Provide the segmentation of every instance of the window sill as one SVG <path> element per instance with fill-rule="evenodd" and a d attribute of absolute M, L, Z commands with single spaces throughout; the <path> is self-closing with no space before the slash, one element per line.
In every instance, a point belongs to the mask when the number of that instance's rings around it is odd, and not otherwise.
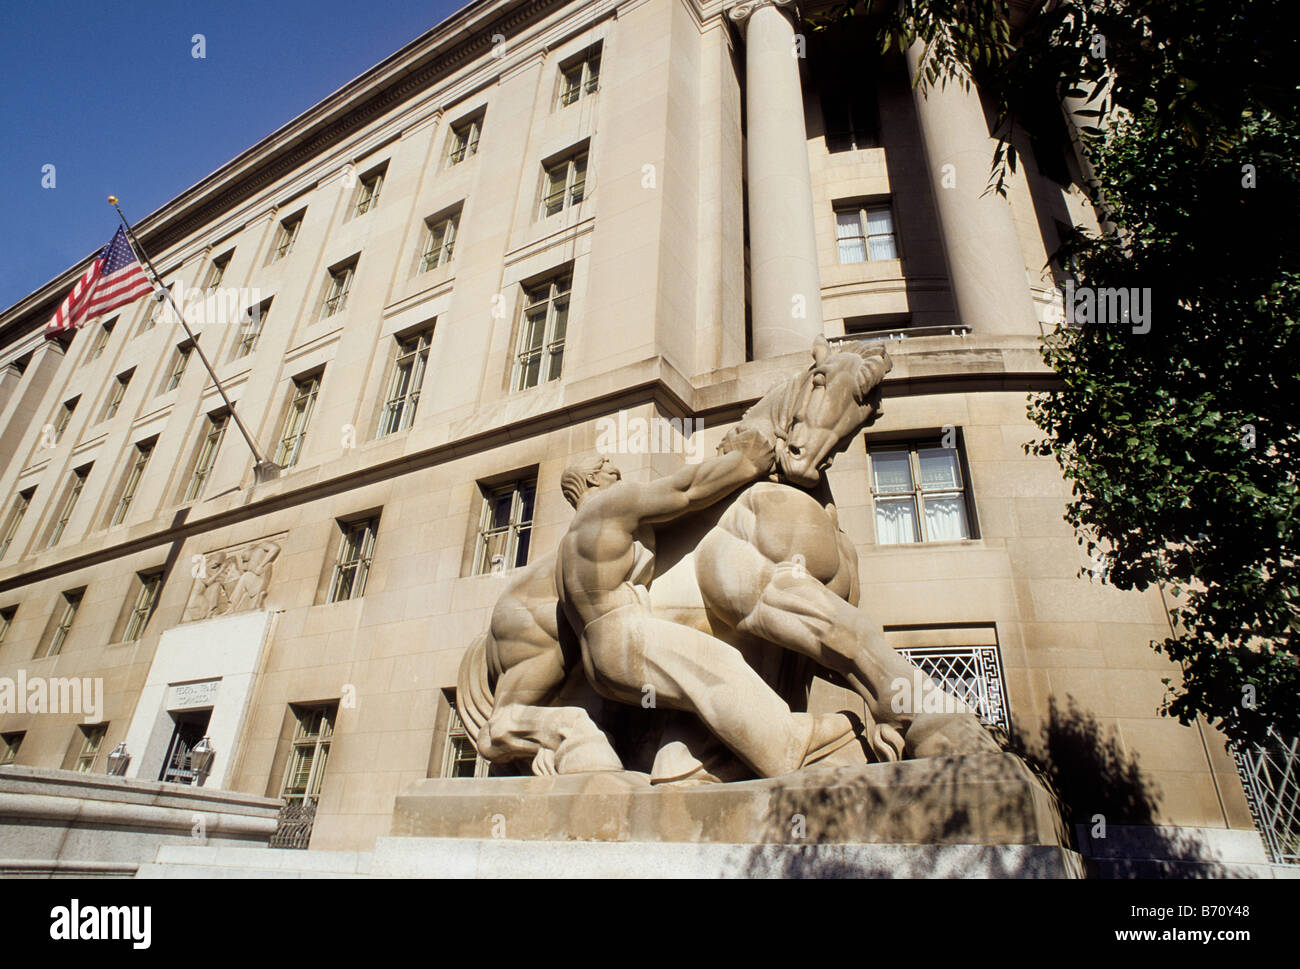
<path fill-rule="evenodd" d="M 948 540 L 887 544 L 873 543 L 862 548 L 875 551 L 884 550 L 923 550 L 946 549 L 958 549 L 975 546 L 985 546 L 983 538 L 971 538 L 969 539 Z"/>

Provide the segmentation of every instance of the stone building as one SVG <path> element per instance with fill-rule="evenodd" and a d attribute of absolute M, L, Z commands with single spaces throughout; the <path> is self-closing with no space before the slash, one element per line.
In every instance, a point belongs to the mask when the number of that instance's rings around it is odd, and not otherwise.
<path fill-rule="evenodd" d="M 891 640 L 1054 763 L 1074 809 L 1130 831 L 1137 854 L 1193 843 L 1225 861 L 1263 861 L 1247 795 L 1221 735 L 1158 715 L 1169 665 L 1147 645 L 1168 630 L 1158 594 L 1119 593 L 1094 581 L 1061 511 L 1071 492 L 1052 460 L 1025 456 L 1027 395 L 1052 383 L 1036 347 L 1060 312 L 1049 260 L 1063 226 L 1092 223 L 1064 122 L 1059 144 L 1028 143 L 1005 199 L 983 194 L 993 145 L 978 94 L 951 87 L 922 96 L 910 87 L 916 55 L 875 58 L 853 39 L 802 32 L 788 7 L 698 0 L 477 0 L 149 215 L 136 228 L 259 450 L 286 470 L 260 481 L 238 427 L 172 313 L 148 297 L 59 341 L 41 330 L 86 263 L 71 267 L 0 316 L 0 678 L 102 678 L 103 702 L 90 724 L 83 712 L 0 711 L 0 763 L 103 773 L 109 750 L 125 742 L 131 778 L 191 782 L 186 752 L 203 735 L 216 751 L 208 786 L 285 799 L 314 817 L 312 848 L 366 849 L 389 830 L 396 794 L 418 778 L 482 772 L 454 714 L 457 663 L 500 591 L 500 573 L 554 549 L 572 514 L 558 488 L 567 461 L 596 451 L 602 429 L 696 419 L 694 434 L 622 439 L 616 459 L 626 477 L 657 477 L 712 449 L 743 409 L 790 369 L 805 366 L 813 335 L 889 341 L 884 415 L 834 463 L 829 488 L 860 557 L 864 602 Z M 813 702 L 841 703 L 844 692 L 823 684 Z"/>

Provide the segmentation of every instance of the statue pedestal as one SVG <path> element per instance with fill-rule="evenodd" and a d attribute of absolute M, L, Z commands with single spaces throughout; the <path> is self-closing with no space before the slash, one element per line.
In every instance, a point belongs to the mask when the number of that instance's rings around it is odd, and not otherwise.
<path fill-rule="evenodd" d="M 1071 849 L 1055 800 L 1018 757 L 991 753 L 852 767 L 811 769 L 779 778 L 724 784 L 651 786 L 643 774 L 614 773 L 535 778 L 434 779 L 416 782 L 397 798 L 392 833 L 375 847 L 375 873 L 465 876 L 881 877 L 1079 877 L 1082 859 Z"/>

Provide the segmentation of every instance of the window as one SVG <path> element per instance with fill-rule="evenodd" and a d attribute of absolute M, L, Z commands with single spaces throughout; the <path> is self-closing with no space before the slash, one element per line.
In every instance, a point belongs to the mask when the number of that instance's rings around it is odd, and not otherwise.
<path fill-rule="evenodd" d="M 84 594 L 84 589 L 65 592 L 61 594 L 62 604 L 58 620 L 53 632 L 49 645 L 44 654 L 45 657 L 52 657 L 60 653 L 66 641 Z"/>
<path fill-rule="evenodd" d="M 56 414 L 53 424 L 54 438 L 56 446 L 70 422 L 79 400 L 79 395 L 63 403 Z"/>
<path fill-rule="evenodd" d="M 170 302 L 162 290 L 156 290 L 149 298 L 149 303 L 140 332 L 146 332 L 150 330 L 161 320 L 164 313 L 170 311 Z M 172 290 L 174 283 L 167 283 L 164 288 L 169 294 Z"/>
<path fill-rule="evenodd" d="M 354 212 L 356 216 L 362 215 L 374 208 L 379 199 L 383 184 L 387 165 L 375 169 L 362 176 L 359 182 L 357 199 Z"/>
<path fill-rule="evenodd" d="M 276 261 L 285 257 L 291 252 L 302 224 L 305 211 L 296 214 L 284 220 L 280 224 L 276 239 L 272 249 L 271 261 Z"/>
<path fill-rule="evenodd" d="M 936 441 L 913 444 L 890 444 L 870 448 L 873 499 L 875 507 L 877 544 L 896 544 L 958 540 L 972 537 L 960 453 L 956 447 L 945 447 Z"/>
<path fill-rule="evenodd" d="M 549 217 L 571 206 L 579 204 L 584 198 L 588 153 L 583 151 L 572 157 L 545 167 L 545 175 L 542 206 L 542 217 Z"/>
<path fill-rule="evenodd" d="M 294 395 L 289 407 L 276 456 L 275 463 L 287 468 L 295 464 L 300 456 L 303 444 L 319 389 L 320 374 L 293 381 Z"/>
<path fill-rule="evenodd" d="M 397 357 L 379 428 L 380 437 L 409 428 L 413 422 L 420 397 L 421 389 L 426 369 L 433 329 L 429 328 L 417 334 L 397 339 Z"/>
<path fill-rule="evenodd" d="M 10 606 L 0 610 L 0 644 L 3 644 L 17 610 L 17 606 Z"/>
<path fill-rule="evenodd" d="M 490 490 L 485 494 L 476 549 L 474 574 L 488 574 L 522 566 L 527 563 L 536 487 L 535 476 Z"/>
<path fill-rule="evenodd" d="M 75 765 L 75 771 L 83 773 L 90 773 L 94 771 L 96 762 L 107 730 L 107 723 L 96 725 L 83 725 L 79 727 L 82 735 L 82 741 Z"/>
<path fill-rule="evenodd" d="M 561 376 L 572 275 L 566 274 L 552 281 L 525 290 L 525 302 L 512 383 L 514 390 L 526 389 Z"/>
<path fill-rule="evenodd" d="M 126 625 L 122 640 L 124 642 L 133 642 L 140 639 L 156 606 L 163 581 L 163 571 L 158 570 L 150 572 L 136 574 L 138 585 L 133 606 Z"/>
<path fill-rule="evenodd" d="M 342 311 L 345 307 L 358 260 L 354 260 L 330 270 L 322 312 L 322 320 Z"/>
<path fill-rule="evenodd" d="M 194 348 L 193 343 L 187 342 L 178 346 L 175 350 L 169 374 L 164 385 L 164 394 L 179 387 L 189 360 Z"/>
<path fill-rule="evenodd" d="M 470 738 L 464 723 L 459 714 L 454 691 L 445 691 L 444 696 L 449 706 L 449 714 L 443 750 L 443 762 L 440 776 L 447 778 L 470 777 L 483 777 L 488 775 L 489 763 L 479 755 Z"/>
<path fill-rule="evenodd" d="M 208 277 L 205 287 L 206 293 L 211 294 L 220 286 L 233 255 L 233 249 L 214 259 L 209 270 Z"/>
<path fill-rule="evenodd" d="M 339 522 L 342 534 L 327 601 L 331 603 L 361 597 L 364 592 L 373 554 L 379 519 L 375 516 L 364 520 L 347 523 Z"/>
<path fill-rule="evenodd" d="M 134 459 L 123 486 L 123 490 L 109 523 L 110 528 L 124 521 L 136 493 L 141 478 L 152 454 L 156 440 L 149 440 L 136 445 Z"/>
<path fill-rule="evenodd" d="M 600 65 L 600 52 L 599 48 L 583 55 L 577 60 L 561 67 L 560 106 L 569 106 L 585 96 L 595 93 L 598 88 Z"/>
<path fill-rule="evenodd" d="M 268 299 L 255 306 L 248 309 L 243 315 L 243 323 L 241 327 L 239 340 L 236 346 L 234 356 L 238 358 L 251 354 L 256 348 L 273 300 Z"/>
<path fill-rule="evenodd" d="M 215 461 L 215 457 L 222 441 L 229 419 L 229 413 L 220 412 L 206 417 L 207 424 L 196 455 L 195 464 L 182 498 L 183 502 L 200 498 Z"/>
<path fill-rule="evenodd" d="M 112 419 L 116 415 L 125 396 L 127 388 L 133 375 L 133 369 L 117 376 L 111 388 L 110 395 L 106 402 L 101 422 Z"/>
<path fill-rule="evenodd" d="M 447 217 L 426 223 L 426 238 L 419 271 L 423 273 L 439 266 L 448 264 L 452 260 L 455 238 L 458 231 L 459 212 Z"/>
<path fill-rule="evenodd" d="M 36 489 L 33 487 L 17 494 L 11 507 L 0 542 L 0 560 L 6 554 L 14 539 L 29 507 Z"/>
<path fill-rule="evenodd" d="M 72 515 L 83 489 L 90 470 L 91 464 L 82 468 L 74 470 L 58 517 L 52 529 L 50 538 L 46 547 L 53 547 L 60 539 Z"/>
<path fill-rule="evenodd" d="M 839 263 L 848 264 L 898 258 L 891 209 L 888 204 L 836 209 L 836 226 Z"/>
<path fill-rule="evenodd" d="M 449 146 L 448 167 L 453 166 L 476 154 L 484 116 L 480 114 L 454 125 L 451 129 L 451 137 Z"/>
<path fill-rule="evenodd" d="M 8 732 L 0 735 L 0 766 L 10 765 L 16 762 L 17 756 L 25 737 L 25 732 Z"/>
<path fill-rule="evenodd" d="M 858 87 L 849 93 L 833 92 L 822 95 L 822 108 L 827 150 L 831 153 L 877 147 L 879 123 L 875 91 Z"/>
<path fill-rule="evenodd" d="M 98 359 L 102 354 L 106 348 L 117 320 L 117 316 L 101 324 L 96 336 L 96 340 L 88 357 L 88 361 Z"/>
<path fill-rule="evenodd" d="M 337 704 L 292 709 L 296 719 L 291 751 L 282 790 L 282 796 L 286 802 L 303 806 L 316 803 L 320 793 L 336 720 Z"/>
<path fill-rule="evenodd" d="M 170 713 L 174 723 L 173 732 L 159 777 L 160 781 L 190 785 L 202 780 L 192 766 L 191 752 L 207 734 L 211 716 L 211 709 Z"/>

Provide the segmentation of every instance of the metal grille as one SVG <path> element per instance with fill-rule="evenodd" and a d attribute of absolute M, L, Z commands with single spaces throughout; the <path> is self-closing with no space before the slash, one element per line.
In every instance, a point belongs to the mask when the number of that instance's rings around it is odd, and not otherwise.
<path fill-rule="evenodd" d="M 947 691 L 974 708 L 982 721 L 1010 730 L 1009 714 L 1005 681 L 999 652 L 995 646 L 974 647 L 919 647 L 898 649 L 898 652 L 921 669 Z"/>
<path fill-rule="evenodd" d="M 316 812 L 316 802 L 309 800 L 305 802 L 290 803 L 286 802 L 280 810 L 278 817 L 278 826 L 269 843 L 270 848 L 308 849 Z"/>
<path fill-rule="evenodd" d="M 1234 749 L 1233 754 L 1245 791 L 1254 822 L 1274 863 L 1296 865 L 1300 863 L 1300 759 L 1297 755 L 1300 741 L 1294 738 L 1287 742 L 1271 729 L 1265 745 L 1253 745 L 1244 749 Z"/>

